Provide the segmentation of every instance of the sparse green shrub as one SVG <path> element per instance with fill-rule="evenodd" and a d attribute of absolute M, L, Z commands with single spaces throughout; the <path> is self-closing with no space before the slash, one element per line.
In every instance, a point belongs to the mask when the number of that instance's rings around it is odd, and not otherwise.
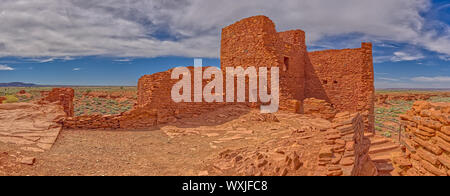
<path fill-rule="evenodd" d="M 2 102 L 4 103 L 15 103 L 19 101 L 19 99 L 13 95 L 7 95 L 4 97 L 7 99 Z"/>

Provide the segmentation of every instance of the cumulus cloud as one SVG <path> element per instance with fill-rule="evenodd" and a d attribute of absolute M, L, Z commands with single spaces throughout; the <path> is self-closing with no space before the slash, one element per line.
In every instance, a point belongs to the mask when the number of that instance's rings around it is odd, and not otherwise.
<path fill-rule="evenodd" d="M 15 70 L 15 69 L 6 65 L 0 65 L 0 71 L 10 71 Z"/>
<path fill-rule="evenodd" d="M 438 57 L 442 60 L 446 61 L 450 61 L 450 55 L 441 55 Z"/>
<path fill-rule="evenodd" d="M 424 55 L 420 54 L 421 53 L 415 54 L 409 54 L 405 52 L 399 51 L 398 52 L 394 52 L 394 56 L 390 58 L 392 59 L 391 60 L 395 62 L 402 61 L 412 61 L 422 59 L 424 58 Z"/>
<path fill-rule="evenodd" d="M 430 77 L 426 77 L 423 76 L 419 77 L 415 77 L 411 79 L 412 81 L 421 82 L 450 82 L 450 76 L 444 76 Z"/>
<path fill-rule="evenodd" d="M 277 25 L 279 31 L 299 28 L 307 31 L 307 42 L 312 45 L 325 37 L 353 33 L 363 34 L 354 43 L 364 40 L 389 40 L 419 45 L 433 51 L 450 55 L 450 36 L 423 29 L 425 20 L 419 13 L 430 8 L 430 0 L 342 0 L 338 1 L 326 0 L 287 0 L 283 1 L 263 0 L 175 0 L 171 1 L 157 0 L 104 0 L 100 1 L 82 0 L 2 0 L 0 7 L 0 56 L 48 57 L 71 56 L 102 55 L 122 57 L 152 57 L 161 56 L 218 57 L 221 28 L 245 17 L 262 14 L 271 17 Z"/>
<path fill-rule="evenodd" d="M 393 78 L 381 77 L 376 78 L 379 80 L 392 81 L 401 81 L 399 79 Z"/>

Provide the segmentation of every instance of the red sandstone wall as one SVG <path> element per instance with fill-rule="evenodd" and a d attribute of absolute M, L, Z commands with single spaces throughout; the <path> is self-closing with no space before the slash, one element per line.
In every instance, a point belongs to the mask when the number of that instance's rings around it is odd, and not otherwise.
<path fill-rule="evenodd" d="M 306 83 L 305 94 L 307 98 L 310 97 L 326 100 L 333 104 L 335 108 L 339 111 L 362 112 L 366 126 L 366 130 L 374 131 L 374 75 L 373 70 L 372 47 L 371 43 L 363 43 L 362 48 L 338 50 L 331 50 L 312 52 L 309 53 L 309 62 L 306 66 Z"/>
<path fill-rule="evenodd" d="M 280 109 L 289 110 L 298 112 L 299 103 L 304 97 L 304 68 L 306 52 L 305 39 L 305 35 L 303 31 L 299 30 L 277 33 L 273 22 L 268 18 L 264 16 L 256 16 L 250 18 L 244 19 L 234 24 L 224 28 L 222 32 L 221 59 L 221 67 L 224 74 L 225 74 L 225 67 L 242 67 L 246 68 L 252 66 L 257 67 L 280 67 Z M 176 103 L 171 100 L 171 88 L 179 80 L 170 80 L 172 70 L 168 71 L 144 76 L 138 80 L 138 105 L 141 107 L 148 105 L 148 107 L 156 109 L 165 114 L 159 114 L 157 118 L 179 115 L 187 115 L 198 114 L 202 112 L 211 110 L 226 105 L 222 103 Z M 248 102 L 248 79 L 247 77 L 246 88 L 246 97 Z M 204 81 L 202 86 L 204 86 L 210 81 Z M 191 67 L 191 75 L 193 78 L 193 68 Z M 285 58 L 287 58 L 288 65 L 285 65 Z M 226 82 L 226 76 L 224 75 L 222 79 Z M 168 119 L 158 119 L 164 121 L 168 121 Z M 235 81 L 235 92 L 237 90 Z M 226 89 L 224 84 L 224 94 Z M 192 95 L 194 90 L 192 86 Z M 254 106 L 259 104 L 251 104 Z"/>
<path fill-rule="evenodd" d="M 154 110 L 146 108 L 139 108 L 117 115 L 104 115 L 106 116 L 98 115 L 71 117 L 67 118 L 63 123 L 63 127 L 67 129 L 135 129 L 146 128 L 151 127 L 157 125 L 157 112 Z"/>
<path fill-rule="evenodd" d="M 276 33 L 275 24 L 268 18 L 264 16 L 256 16 L 241 20 L 227 27 L 222 30 L 221 52 L 221 69 L 225 72 L 225 67 L 235 67 L 240 66 L 245 68 L 250 66 L 261 67 L 269 67 L 274 66 L 280 68 L 280 110 L 302 111 L 296 108 L 304 98 L 315 98 L 328 101 L 339 111 L 361 112 L 364 118 L 367 130 L 373 130 L 374 118 L 374 96 L 372 48 L 371 43 L 363 43 L 361 48 L 355 49 L 331 50 L 307 53 L 305 42 L 305 32 L 298 30 Z M 170 100 L 171 87 L 178 81 L 170 79 L 170 71 L 144 76 L 139 81 L 138 103 L 141 107 L 147 104 L 156 109 L 163 108 L 166 114 L 158 116 L 173 116 L 173 114 L 194 114 L 216 108 L 222 104 L 192 103 L 183 103 L 177 104 Z M 248 98 L 248 88 L 246 94 Z M 248 87 L 248 80 L 246 86 Z"/>
<path fill-rule="evenodd" d="M 156 109 L 158 113 L 158 123 L 168 122 L 174 119 L 175 116 L 188 117 L 200 114 L 204 112 L 213 110 L 223 106 L 227 103 L 208 103 L 204 101 L 197 103 L 194 102 L 194 89 L 193 85 L 194 81 L 194 67 L 188 67 L 191 73 L 191 103 L 181 102 L 183 103 L 177 103 L 172 100 L 171 95 L 171 88 L 180 80 L 171 80 L 171 74 L 173 69 L 171 70 L 141 77 L 138 82 L 138 107 L 145 107 L 149 109 Z M 202 87 L 203 88 L 210 80 L 204 80 Z M 207 67 L 203 67 L 204 71 Z"/>
<path fill-rule="evenodd" d="M 46 102 L 59 102 L 63 107 L 66 114 L 70 117 L 74 115 L 74 107 L 73 103 L 74 93 L 74 89 L 68 88 L 55 88 L 51 91 L 47 93 L 46 92 L 46 97 L 42 98 L 40 101 L 41 103 Z"/>
<path fill-rule="evenodd" d="M 302 101 L 304 97 L 304 72 L 306 51 L 305 38 L 305 33 L 300 30 L 296 30 L 277 33 L 275 28 L 275 24 L 268 18 L 264 16 L 256 16 L 241 20 L 227 27 L 222 30 L 221 53 L 221 67 L 224 71 L 226 67 L 235 67 L 240 66 L 245 68 L 250 66 L 259 67 L 280 67 L 280 109 L 287 109 L 292 107 L 292 100 Z"/>
<path fill-rule="evenodd" d="M 400 175 L 407 176 L 450 176 L 450 103 L 431 103 L 423 101 L 417 101 L 414 104 L 412 109 L 405 114 L 400 116 L 402 125 L 405 127 L 405 136 L 403 139 L 403 145 L 405 148 L 405 153 L 398 156 L 394 156 L 393 161 L 395 167 L 395 171 Z"/>

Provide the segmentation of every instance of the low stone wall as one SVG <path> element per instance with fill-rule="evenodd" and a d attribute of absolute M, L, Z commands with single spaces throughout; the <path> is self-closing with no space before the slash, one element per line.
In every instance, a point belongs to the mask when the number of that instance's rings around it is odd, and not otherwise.
<path fill-rule="evenodd" d="M 70 117 L 65 120 L 63 124 L 64 128 L 69 129 L 135 129 L 146 128 L 151 127 L 157 125 L 158 115 L 157 111 L 144 108 L 139 108 L 131 111 L 122 113 L 118 115 L 104 115 L 106 116 L 99 115 L 95 115 L 74 117 Z"/>
<path fill-rule="evenodd" d="M 343 175 L 362 176 L 374 176 L 378 174 L 376 167 L 370 158 L 368 153 L 371 144 L 369 138 L 364 136 L 364 122 L 362 117 L 359 113 L 351 114 L 347 112 L 336 114 L 336 118 L 333 120 L 332 127 L 333 128 L 326 131 L 326 140 L 324 141 L 325 145 L 320 149 L 318 157 L 319 160 L 318 165 L 326 168 L 327 171 L 326 176 L 339 176 Z"/>
<path fill-rule="evenodd" d="M 38 103 L 43 104 L 56 102 L 60 102 L 58 103 L 63 106 L 65 113 L 70 117 L 74 116 L 74 107 L 73 103 L 74 95 L 74 89 L 70 88 L 53 88 L 51 92 L 45 93 L 46 96 L 41 99 Z"/>
<path fill-rule="evenodd" d="M 422 101 L 417 101 L 409 111 L 404 115 L 400 116 L 402 125 L 405 127 L 405 132 L 406 138 L 403 139 L 404 150 L 404 154 L 398 155 L 393 157 L 393 161 L 397 172 L 401 175 L 408 176 L 450 176 L 450 103 L 433 103 Z"/>

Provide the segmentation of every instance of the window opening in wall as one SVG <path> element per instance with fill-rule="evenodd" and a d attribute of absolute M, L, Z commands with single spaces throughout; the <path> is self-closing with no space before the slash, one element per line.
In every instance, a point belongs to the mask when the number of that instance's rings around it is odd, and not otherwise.
<path fill-rule="evenodd" d="M 290 70 L 289 69 L 289 58 L 288 57 L 284 57 L 284 63 L 285 67 L 284 65 L 284 71 Z"/>

